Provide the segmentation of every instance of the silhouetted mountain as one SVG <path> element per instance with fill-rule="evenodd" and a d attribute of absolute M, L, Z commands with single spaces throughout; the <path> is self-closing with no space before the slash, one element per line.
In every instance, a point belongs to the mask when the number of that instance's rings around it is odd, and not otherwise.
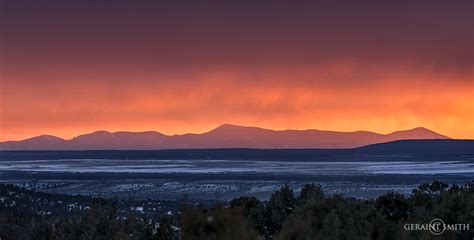
<path fill-rule="evenodd" d="M 421 127 L 419 127 L 414 129 L 408 130 L 397 131 L 386 135 L 384 135 L 384 142 L 394 141 L 402 139 L 406 140 L 415 139 L 437 139 L 448 138 L 445 136 L 443 136 L 435 132 L 428 129 Z M 436 135 L 440 137 L 434 137 L 432 136 L 437 136 Z"/>
<path fill-rule="evenodd" d="M 48 135 L 43 135 L 31 138 L 20 141 L 14 141 L 0 142 L 0 149 L 7 150 L 42 150 L 53 149 L 51 150 L 60 149 L 66 149 L 66 145 L 68 141 L 54 136 Z"/>
<path fill-rule="evenodd" d="M 164 140 L 167 136 L 157 132 L 118 132 L 112 133 L 105 131 L 99 131 L 89 134 L 81 135 L 72 139 L 68 141 L 67 145 L 67 149 L 132 149 L 136 150 L 153 149 L 159 149 Z"/>
<path fill-rule="evenodd" d="M 109 150 L 133 150 L 214 148 L 268 148 L 272 149 L 281 148 L 352 148 L 377 143 L 406 139 L 447 139 L 449 138 L 427 129 L 421 128 L 394 132 L 389 134 L 380 134 L 366 131 L 344 132 L 313 130 L 284 130 L 278 131 L 254 127 L 248 127 L 225 124 L 208 132 L 200 134 L 188 134 L 168 136 L 157 132 L 114 132 L 100 131 L 75 137 L 69 141 L 51 136 L 41 136 L 21 141 L 10 141 L 0 143 L 0 150 L 96 150 L 100 149 Z"/>

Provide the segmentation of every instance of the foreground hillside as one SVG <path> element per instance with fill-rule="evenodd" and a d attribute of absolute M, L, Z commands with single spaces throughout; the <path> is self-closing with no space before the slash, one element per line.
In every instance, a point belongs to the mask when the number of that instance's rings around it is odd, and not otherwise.
<path fill-rule="evenodd" d="M 170 214 L 160 215 L 158 208 L 145 208 L 149 214 L 145 215 L 143 206 L 138 207 L 131 199 L 128 205 L 110 200 L 41 193 L 8 185 L 0 185 L 0 239 L 187 239 L 369 239 L 472 239 L 474 235 L 472 224 L 474 220 L 474 182 L 461 186 L 454 185 L 450 187 L 446 184 L 436 181 L 430 184 L 422 184 L 408 196 L 395 193 L 388 193 L 372 200 L 359 200 L 338 195 L 326 195 L 317 184 L 307 184 L 297 192 L 285 186 L 273 193 L 269 201 L 262 202 L 252 197 L 240 197 L 225 205 L 218 204 L 212 207 L 181 205 L 177 215 Z M 428 223 L 436 217 L 448 224 L 471 224 L 470 230 L 443 231 L 441 238 L 425 230 L 407 231 L 407 224 Z M 160 218 L 153 218 L 155 212 Z"/>

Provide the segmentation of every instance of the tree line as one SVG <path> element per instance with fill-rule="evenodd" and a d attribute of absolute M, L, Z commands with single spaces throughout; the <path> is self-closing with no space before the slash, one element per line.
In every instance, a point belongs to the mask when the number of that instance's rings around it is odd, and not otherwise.
<path fill-rule="evenodd" d="M 83 240 L 138 239 L 172 240 L 185 239 L 207 240 L 236 239 L 288 240 L 325 239 L 333 240 L 366 239 L 474 239 L 474 181 L 464 185 L 450 185 L 438 181 L 420 185 L 407 196 L 392 191 L 375 199 L 365 200 L 351 198 L 340 195 L 326 195 L 319 184 L 305 184 L 297 194 L 289 185 L 283 186 L 272 194 L 268 201 L 261 201 L 254 197 L 242 197 L 234 199 L 226 204 L 217 204 L 212 207 L 182 205 L 179 214 L 172 216 L 165 216 L 155 220 L 131 213 L 127 215 L 119 214 L 120 210 L 116 202 L 98 198 L 90 198 L 89 206 L 83 214 L 71 216 L 37 214 L 33 206 L 23 206 L 4 200 L 12 193 L 17 194 L 27 191 L 20 188 L 4 185 L 0 187 L 0 239 L 40 239 Z M 428 223 L 435 218 L 441 219 L 446 223 L 458 223 L 471 224 L 469 230 L 459 231 L 445 231 L 442 236 L 437 236 L 427 231 L 409 231 L 404 228 L 405 224 L 418 223 Z M 31 191 L 27 194 L 37 194 Z"/>

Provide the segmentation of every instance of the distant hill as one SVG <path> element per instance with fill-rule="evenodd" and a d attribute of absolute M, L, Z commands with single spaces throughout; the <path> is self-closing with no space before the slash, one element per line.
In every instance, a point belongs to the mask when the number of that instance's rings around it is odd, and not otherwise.
<path fill-rule="evenodd" d="M 243 148 L 223 149 L 182 149 L 160 150 L 117 150 L 43 151 L 0 151 L 0 160 L 41 160 L 64 159 L 125 159 L 129 160 L 160 159 L 172 160 L 173 159 L 181 159 L 236 160 L 240 160 L 244 159 L 249 160 L 289 161 L 293 160 L 304 161 L 400 161 L 400 155 L 419 161 L 449 161 L 453 159 L 453 155 L 463 156 L 467 159 L 474 155 L 474 140 L 441 140 L 403 140 L 385 143 L 370 145 L 362 147 L 346 149 L 256 149 Z"/>
<path fill-rule="evenodd" d="M 433 139 L 429 140 L 401 140 L 385 143 L 374 144 L 354 149 L 354 153 L 381 154 L 424 154 L 422 155 L 431 154 L 474 154 L 474 140 L 466 140 L 444 139 Z"/>
<path fill-rule="evenodd" d="M 445 136 L 425 128 L 417 128 L 409 130 L 399 131 L 388 134 L 382 134 L 366 131 L 345 132 L 312 130 L 284 130 L 278 131 L 260 128 L 225 124 L 208 132 L 200 134 L 166 135 L 156 132 L 114 132 L 100 131 L 83 135 L 67 140 L 47 135 L 40 136 L 20 141 L 14 141 L 0 142 L 0 150 L 147 150 L 170 149 L 196 149 L 219 148 L 260 148 L 277 149 L 300 148 L 322 148 L 326 149 L 343 148 L 353 148 L 373 144 L 405 139 L 450 139 Z"/>

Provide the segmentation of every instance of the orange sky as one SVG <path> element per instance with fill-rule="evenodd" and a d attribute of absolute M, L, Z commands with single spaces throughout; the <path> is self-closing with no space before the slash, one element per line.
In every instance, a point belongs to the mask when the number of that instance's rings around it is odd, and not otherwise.
<path fill-rule="evenodd" d="M 384 133 L 422 126 L 454 138 L 474 138 L 473 23 L 467 0 L 445 6 L 445 1 L 435 1 L 428 7 L 421 1 L 383 4 L 368 0 L 357 6 L 349 1 L 324 2 L 313 5 L 273 5 L 263 0 L 261 5 L 224 4 L 216 6 L 197 6 L 187 1 L 182 4 L 153 6 L 123 1 L 121 6 L 110 1 L 108 6 L 55 3 L 51 6 L 20 0 L 7 2 L 4 12 L 5 31 L 1 31 L 0 60 L 0 141 L 22 139 L 42 134 L 50 134 L 66 138 L 98 130 L 159 131 L 166 134 L 195 133 L 205 132 L 224 123 L 256 126 L 274 129 L 314 129 L 347 131 L 366 130 Z"/>
<path fill-rule="evenodd" d="M 323 129 L 347 131 L 368 130 L 384 133 L 423 126 L 455 138 L 472 138 L 474 134 L 474 84 L 472 79 L 451 82 L 445 79 L 459 78 L 463 76 L 435 74 L 429 71 L 401 73 L 384 69 L 365 69 L 380 80 L 360 87 L 357 82 L 341 87 L 337 82 L 318 80 L 325 77 L 338 78 L 349 78 L 361 70 L 347 63 L 342 65 L 285 69 L 281 68 L 249 73 L 230 69 L 213 72 L 169 75 L 164 78 L 174 80 L 163 83 L 146 80 L 128 83 L 124 86 L 117 86 L 112 83 L 82 84 L 71 85 L 43 79 L 40 88 L 25 88 L 21 91 L 15 91 L 17 84 L 7 85 L 3 94 L 1 140 L 20 139 L 41 134 L 52 134 L 66 138 L 101 129 L 112 131 L 126 130 L 137 131 L 154 130 L 169 134 L 206 131 L 223 123 L 259 126 L 274 129 Z"/>

